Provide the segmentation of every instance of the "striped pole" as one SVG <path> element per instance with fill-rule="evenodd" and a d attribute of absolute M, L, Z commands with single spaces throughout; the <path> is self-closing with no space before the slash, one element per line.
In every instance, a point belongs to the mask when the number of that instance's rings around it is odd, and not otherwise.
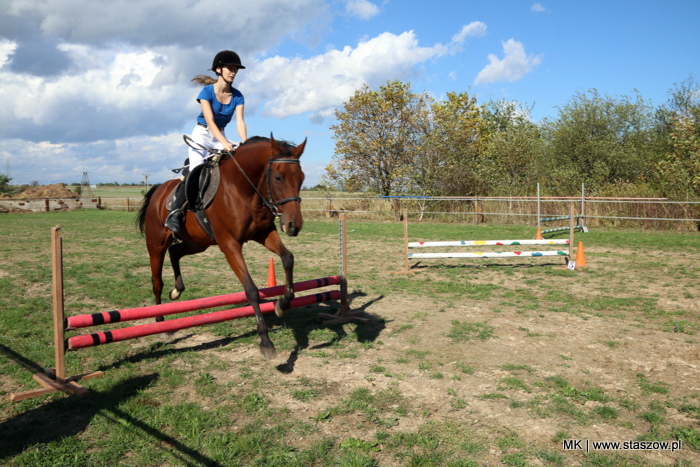
<path fill-rule="evenodd" d="M 444 253 L 409 253 L 409 259 L 454 258 L 493 258 L 516 257 L 532 257 L 555 256 L 566 256 L 569 254 L 564 251 L 555 251 L 533 251 L 511 252 L 478 252 L 470 253 L 466 252 Z"/>
<path fill-rule="evenodd" d="M 70 330 L 98 325 L 156 317 L 229 305 L 242 303 L 248 301 L 244 292 L 230 294 L 178 302 L 97 313 L 72 316 L 66 319 L 66 330 Z M 295 292 L 303 291 L 327 286 L 341 284 L 342 276 L 331 276 L 297 283 L 293 285 Z M 286 286 L 282 285 L 275 287 L 260 289 L 258 294 L 261 299 L 282 295 Z"/>
<path fill-rule="evenodd" d="M 446 241 L 424 242 L 408 242 L 408 248 L 435 247 L 448 247 L 471 246 L 496 246 L 529 245 L 569 245 L 569 239 L 543 239 L 541 240 L 492 240 L 470 241 Z"/>
<path fill-rule="evenodd" d="M 245 317 L 254 316 L 254 311 L 252 306 L 238 308 L 159 322 L 71 337 L 67 339 L 67 349 L 72 350 L 157 334 L 167 332 L 172 332 L 182 329 L 211 324 Z M 290 308 L 294 308 L 340 298 L 341 293 L 337 290 L 315 294 L 296 298 L 291 301 Z M 261 313 L 269 313 L 274 311 L 275 302 L 267 302 L 260 305 Z"/>
<path fill-rule="evenodd" d="M 569 231 L 571 227 L 555 227 L 557 228 L 553 228 L 542 230 L 541 233 L 543 235 L 549 233 L 565 231 Z M 578 225 L 573 227 L 574 231 L 581 232 L 583 231 L 583 225 Z"/>
<path fill-rule="evenodd" d="M 570 220 L 571 216 L 556 216 L 552 217 L 542 218 L 541 221 L 544 222 L 556 221 L 565 220 Z M 585 217 L 582 215 L 576 215 L 573 217 L 579 219 Z"/>

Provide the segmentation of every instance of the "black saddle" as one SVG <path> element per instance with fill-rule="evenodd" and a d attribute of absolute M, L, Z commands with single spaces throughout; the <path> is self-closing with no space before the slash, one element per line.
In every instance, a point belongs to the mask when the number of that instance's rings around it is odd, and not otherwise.
<path fill-rule="evenodd" d="M 215 238 L 205 211 L 211 203 L 217 193 L 220 181 L 219 160 L 214 161 L 210 159 L 191 170 L 187 167 L 183 173 L 185 179 L 178 185 L 169 198 L 166 206 L 170 209 L 176 197 L 177 192 L 184 189 L 185 193 L 186 205 L 186 210 L 194 212 L 197 219 L 201 226 L 210 237 L 215 240 Z M 189 158 L 185 162 L 185 166 L 189 166 Z"/>

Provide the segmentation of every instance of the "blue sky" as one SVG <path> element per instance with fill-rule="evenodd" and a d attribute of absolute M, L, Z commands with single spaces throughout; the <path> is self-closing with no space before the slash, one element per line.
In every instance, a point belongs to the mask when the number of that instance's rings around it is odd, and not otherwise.
<path fill-rule="evenodd" d="M 410 82 L 415 92 L 426 91 L 439 100 L 448 92 L 469 92 L 482 102 L 507 98 L 531 107 L 534 121 L 553 116 L 578 92 L 593 88 L 610 96 L 633 95 L 635 88 L 651 105 L 665 104 L 670 88 L 692 75 L 700 79 L 700 27 L 700 1 L 672 1 L 482 1 L 258 0 L 252 3 L 233 0 L 0 0 L 0 173 L 9 165 L 13 183 L 79 182 L 87 171 L 91 182 L 139 183 L 147 172 L 152 183 L 166 181 L 187 155 L 181 135 L 191 132 L 198 109 L 192 77 L 207 72 L 214 55 L 222 49 L 237 50 L 247 68 L 236 77 L 235 86 L 245 95 L 248 135 L 270 135 L 297 143 L 309 138 L 302 160 L 308 187 L 317 184 L 333 155 L 335 142 L 332 137 L 333 112 L 366 82 L 373 90 L 390 80 Z M 234 125 L 227 130 L 228 139 L 238 140 Z"/>

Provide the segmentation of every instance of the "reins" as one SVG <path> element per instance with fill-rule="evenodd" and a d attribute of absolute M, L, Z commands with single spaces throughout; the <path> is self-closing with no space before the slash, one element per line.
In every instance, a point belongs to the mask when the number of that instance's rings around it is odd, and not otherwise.
<path fill-rule="evenodd" d="M 299 159 L 284 159 L 280 158 L 268 160 L 264 176 L 267 182 L 268 198 L 265 198 L 240 165 L 231 152 L 226 152 L 234 162 L 247 181 L 261 199 L 264 205 L 268 208 L 275 218 L 281 217 L 277 207 L 291 201 L 301 201 L 301 197 L 297 196 L 286 198 L 275 202 L 272 196 L 271 189 L 271 165 L 274 163 L 285 163 L 300 164 Z M 205 148 L 193 140 L 188 135 L 184 135 L 183 137 L 187 145 L 194 149 L 205 150 L 211 154 L 207 158 L 224 154 L 224 151 Z M 193 144 L 199 147 L 192 146 Z"/>

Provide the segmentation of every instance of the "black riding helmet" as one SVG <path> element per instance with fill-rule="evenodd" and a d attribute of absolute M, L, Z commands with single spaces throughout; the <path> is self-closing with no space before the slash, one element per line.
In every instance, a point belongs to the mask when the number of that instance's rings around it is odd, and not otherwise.
<path fill-rule="evenodd" d="M 246 69 L 241 63 L 239 55 L 235 52 L 229 50 L 225 50 L 220 52 L 215 56 L 211 70 L 214 71 L 218 68 L 226 66 L 234 65 L 241 69 Z"/>

